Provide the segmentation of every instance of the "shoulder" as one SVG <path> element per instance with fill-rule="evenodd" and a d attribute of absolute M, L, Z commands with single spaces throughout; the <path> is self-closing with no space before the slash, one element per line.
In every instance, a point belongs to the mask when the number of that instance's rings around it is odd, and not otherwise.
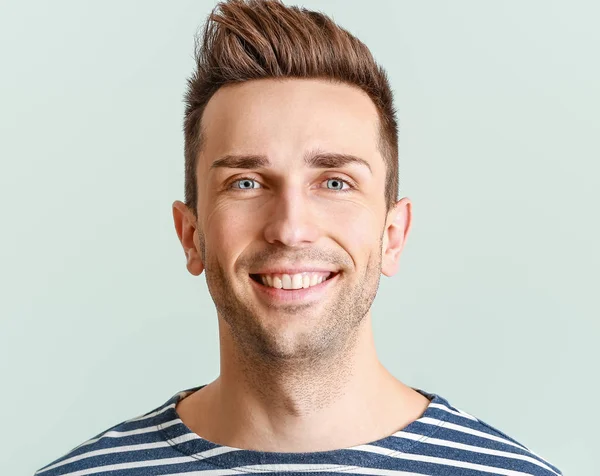
<path fill-rule="evenodd" d="M 185 395 L 186 390 L 176 394 L 165 403 L 143 414 L 121 422 L 105 430 L 75 447 L 70 450 L 65 454 L 37 470 L 34 476 L 54 476 L 72 474 L 85 474 L 99 472 L 93 468 L 106 468 L 110 466 L 112 470 L 125 469 L 126 463 L 123 459 L 128 451 L 133 448 L 144 451 L 155 450 L 159 451 L 163 447 L 168 448 L 169 444 L 162 435 L 162 428 L 168 424 L 169 417 L 181 395 Z"/>
<path fill-rule="evenodd" d="M 554 465 L 527 446 L 489 423 L 469 413 L 450 404 L 448 400 L 437 394 L 431 394 L 421 391 L 432 398 L 428 411 L 418 421 L 430 428 L 421 442 L 428 446 L 427 452 L 433 457 L 450 459 L 450 464 L 466 469 L 494 472 L 499 469 L 508 473 L 514 471 L 518 474 L 544 476 L 559 476 L 563 473 Z"/>

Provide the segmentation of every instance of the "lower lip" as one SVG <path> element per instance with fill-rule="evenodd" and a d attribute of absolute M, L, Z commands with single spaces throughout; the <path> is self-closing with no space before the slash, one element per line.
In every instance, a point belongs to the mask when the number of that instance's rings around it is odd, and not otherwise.
<path fill-rule="evenodd" d="M 316 285 L 306 288 L 288 290 L 265 286 L 257 282 L 253 279 L 249 277 L 253 287 L 270 300 L 278 302 L 305 301 L 318 300 L 322 298 L 329 288 L 338 278 L 340 274 L 339 271 L 335 276 Z"/>

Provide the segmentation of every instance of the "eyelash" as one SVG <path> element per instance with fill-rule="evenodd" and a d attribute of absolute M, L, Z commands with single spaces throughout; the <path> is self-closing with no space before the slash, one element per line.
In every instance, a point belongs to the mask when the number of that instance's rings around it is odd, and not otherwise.
<path fill-rule="evenodd" d="M 356 189 L 356 187 L 354 183 L 346 179 L 339 177 L 329 177 L 323 181 L 333 180 L 337 180 L 345 183 L 350 187 L 342 190 L 329 190 L 333 192 L 343 193 L 352 191 Z M 242 177 L 234 179 L 227 184 L 227 189 L 230 189 L 233 183 L 245 180 L 249 180 L 254 181 L 260 183 L 257 179 L 250 177 Z M 236 189 L 241 191 L 248 190 L 254 190 L 252 189 Z"/>

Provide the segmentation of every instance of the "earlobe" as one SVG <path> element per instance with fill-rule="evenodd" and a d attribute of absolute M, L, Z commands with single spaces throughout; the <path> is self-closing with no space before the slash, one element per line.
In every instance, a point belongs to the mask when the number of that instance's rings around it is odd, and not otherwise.
<path fill-rule="evenodd" d="M 189 251 L 187 254 L 187 264 L 186 266 L 191 275 L 198 276 L 204 271 L 204 265 L 200 257 L 197 252 L 193 252 Z"/>
<path fill-rule="evenodd" d="M 405 197 L 396 203 L 394 208 L 389 211 L 386 228 L 384 231 L 382 255 L 382 273 L 389 277 L 393 276 L 398 271 L 400 256 L 405 244 L 411 225 L 411 203 L 409 199 Z"/>
<path fill-rule="evenodd" d="M 196 221 L 192 213 L 185 204 L 179 201 L 175 201 L 172 206 L 173 218 L 176 231 L 186 257 L 186 267 L 191 275 L 198 276 L 204 271 L 204 265 L 200 251 L 199 245 L 196 241 L 196 236 L 197 232 L 196 225 Z"/>

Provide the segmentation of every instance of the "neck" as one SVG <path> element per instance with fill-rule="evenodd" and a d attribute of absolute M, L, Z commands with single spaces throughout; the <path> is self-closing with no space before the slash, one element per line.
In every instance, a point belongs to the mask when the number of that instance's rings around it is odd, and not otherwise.
<path fill-rule="evenodd" d="M 275 366 L 240 351 L 225 329 L 220 328 L 221 344 L 221 373 L 217 379 L 183 402 L 178 410 L 185 423 L 202 437 L 215 443 L 238 448 L 280 452 L 302 452 L 325 451 L 367 443 L 388 436 L 420 416 L 425 406 L 421 396 L 394 378 L 378 360 L 372 333 L 370 312 L 363 320 L 355 335 L 337 355 L 332 355 L 325 361 L 279 363 Z"/>

